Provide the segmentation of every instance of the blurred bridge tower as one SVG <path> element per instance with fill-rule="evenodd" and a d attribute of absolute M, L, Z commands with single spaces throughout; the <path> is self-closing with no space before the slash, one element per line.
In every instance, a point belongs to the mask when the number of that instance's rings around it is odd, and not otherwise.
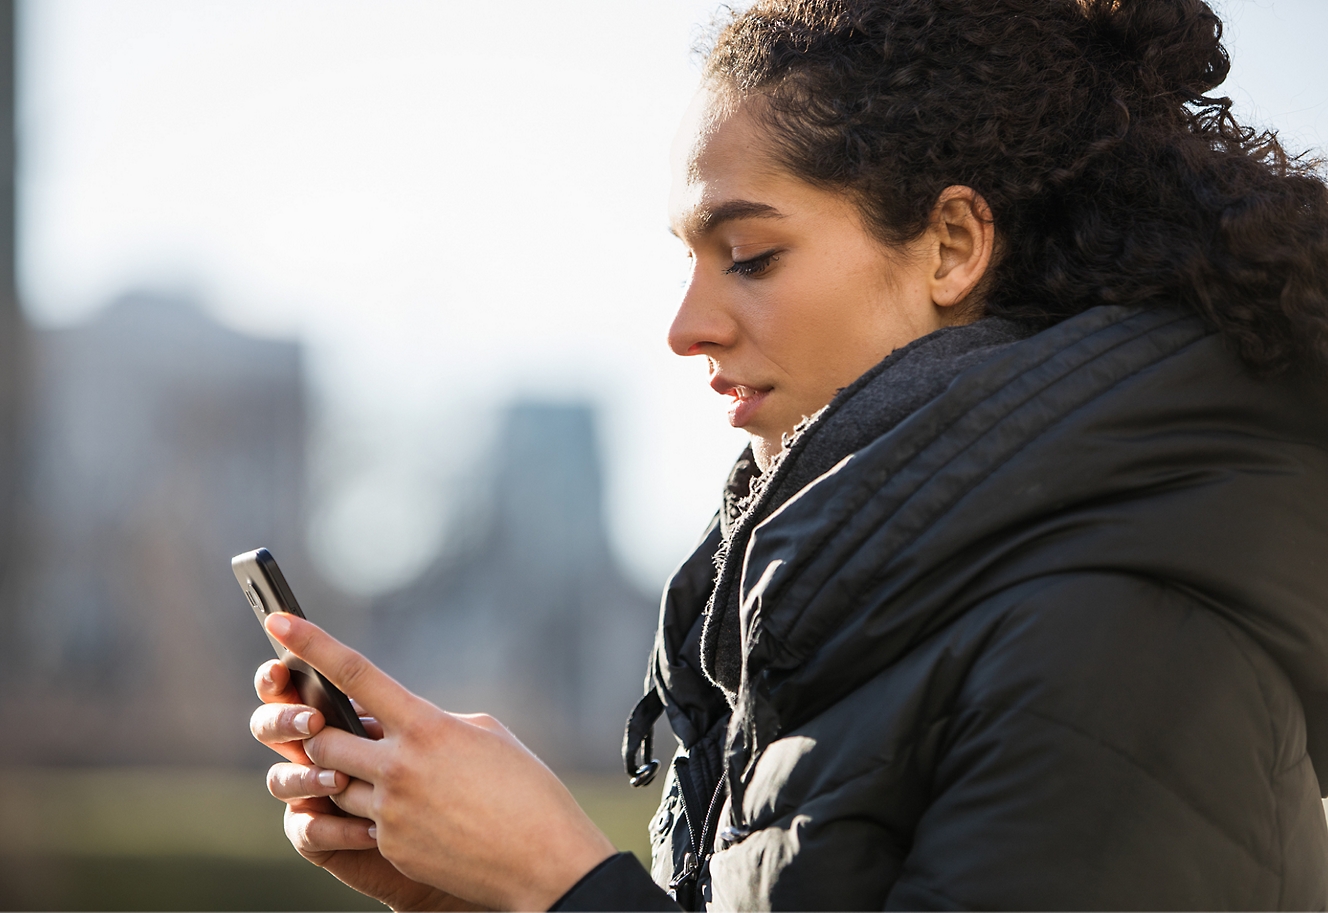
<path fill-rule="evenodd" d="M 372 609 L 373 657 L 407 686 L 452 711 L 493 713 L 556 770 L 616 770 L 625 717 L 640 695 L 656 618 L 656 601 L 628 581 L 612 553 L 603 517 L 602 476 L 591 407 L 523 401 L 507 410 L 495 446 L 476 473 L 471 510 L 462 514 L 448 551 L 412 585 L 380 599 Z"/>

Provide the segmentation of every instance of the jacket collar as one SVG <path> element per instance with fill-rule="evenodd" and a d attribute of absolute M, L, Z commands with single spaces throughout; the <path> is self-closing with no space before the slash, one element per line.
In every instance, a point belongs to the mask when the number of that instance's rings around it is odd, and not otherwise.
<path fill-rule="evenodd" d="M 740 684 L 741 664 L 739 578 L 752 532 L 759 524 L 847 456 L 872 443 L 943 392 L 960 373 L 985 361 L 1029 333 L 1025 328 L 1000 318 L 987 318 L 972 324 L 941 329 L 897 350 L 844 390 L 825 408 L 799 425 L 772 466 L 764 475 L 757 471 L 749 449 L 737 462 L 727 484 L 720 519 L 723 538 L 715 554 L 716 584 L 704 614 L 700 649 L 705 673 L 733 700 Z"/>

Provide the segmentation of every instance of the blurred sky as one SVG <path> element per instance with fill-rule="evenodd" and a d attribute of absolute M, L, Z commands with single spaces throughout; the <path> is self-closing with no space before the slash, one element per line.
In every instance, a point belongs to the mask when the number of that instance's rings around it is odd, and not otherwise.
<path fill-rule="evenodd" d="M 313 392 L 310 521 L 314 555 L 335 582 L 367 594 L 404 582 L 438 550 L 469 467 L 492 438 L 495 407 L 517 396 L 590 400 L 601 407 L 610 524 L 619 554 L 642 585 L 655 588 L 700 532 L 743 437 L 725 425 L 723 401 L 706 387 L 704 364 L 671 356 L 662 341 L 685 273 L 681 247 L 665 230 L 668 142 L 698 80 L 691 49 L 717 5 L 709 0 L 508 0 L 502 3 L 402 0 L 26 0 L 21 5 L 20 273 L 25 305 L 34 322 L 51 327 L 85 319 L 120 291 L 148 286 L 194 296 L 221 322 L 247 332 L 305 342 Z M 1221 5 L 1235 68 L 1225 90 L 1255 124 L 1278 127 L 1292 147 L 1323 147 L 1328 134 L 1328 3 L 1323 0 L 1229 0 Z"/>

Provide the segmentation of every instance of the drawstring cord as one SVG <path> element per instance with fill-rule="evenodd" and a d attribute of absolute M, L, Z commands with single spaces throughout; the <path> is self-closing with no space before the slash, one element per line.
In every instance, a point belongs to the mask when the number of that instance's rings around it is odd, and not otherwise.
<path fill-rule="evenodd" d="M 660 760 L 651 757 L 653 750 L 654 725 L 664 711 L 663 703 L 656 691 L 651 688 L 634 707 L 629 717 L 623 743 L 623 757 L 626 773 L 633 787 L 644 787 L 653 781 L 660 767 Z"/>

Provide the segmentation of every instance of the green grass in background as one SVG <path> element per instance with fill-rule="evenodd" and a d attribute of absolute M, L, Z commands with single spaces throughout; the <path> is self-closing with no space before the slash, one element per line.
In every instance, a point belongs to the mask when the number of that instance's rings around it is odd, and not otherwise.
<path fill-rule="evenodd" d="M 281 805 L 267 794 L 262 771 L 133 768 L 129 769 L 0 769 L 0 909 L 69 910 L 365 910 L 384 909 L 300 858 L 286 841 L 281 828 Z M 658 786 L 634 791 L 622 776 L 576 776 L 566 778 L 579 802 L 616 845 L 648 860 L 646 825 L 658 800 Z"/>

